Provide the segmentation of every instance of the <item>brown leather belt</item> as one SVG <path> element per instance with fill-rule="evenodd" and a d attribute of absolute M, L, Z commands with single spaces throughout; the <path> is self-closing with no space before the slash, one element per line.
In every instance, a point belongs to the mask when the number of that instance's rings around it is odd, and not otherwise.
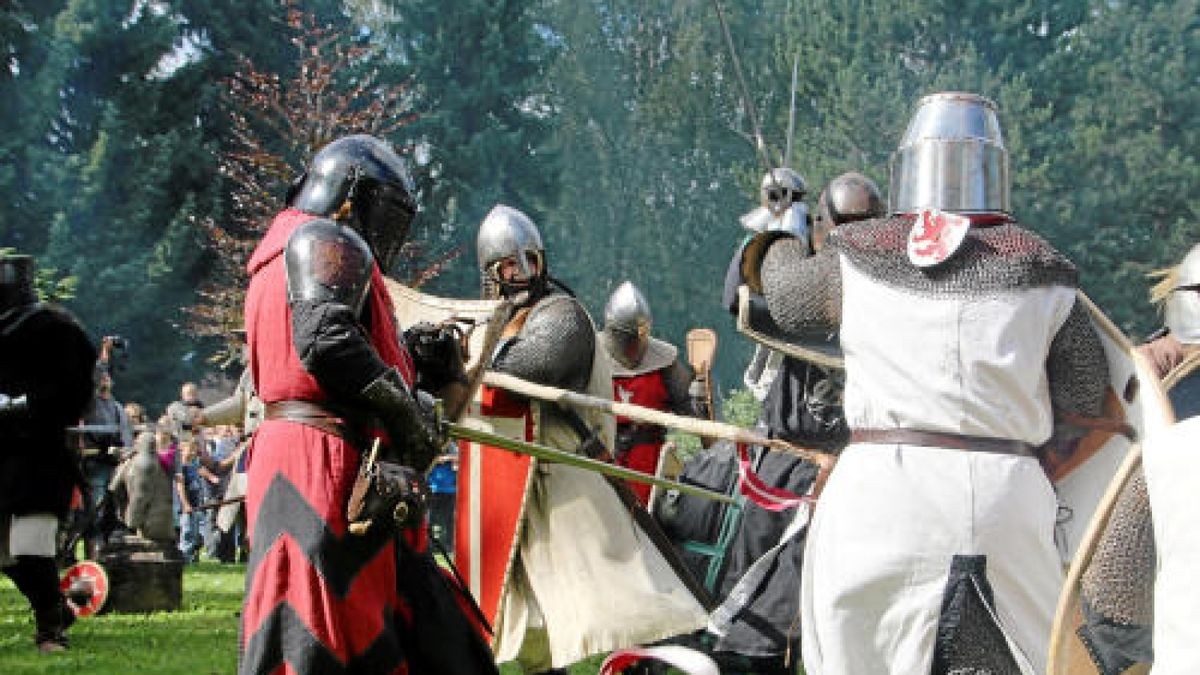
<path fill-rule="evenodd" d="M 303 400 L 282 400 L 264 404 L 264 420 L 288 420 L 309 426 L 346 439 L 350 438 L 350 430 L 344 417 L 315 402 Z"/>
<path fill-rule="evenodd" d="M 1023 456 L 1034 457 L 1034 448 L 1031 444 L 1016 440 L 904 429 L 877 430 L 873 429 L 857 429 L 850 432 L 850 443 L 901 444 Z"/>

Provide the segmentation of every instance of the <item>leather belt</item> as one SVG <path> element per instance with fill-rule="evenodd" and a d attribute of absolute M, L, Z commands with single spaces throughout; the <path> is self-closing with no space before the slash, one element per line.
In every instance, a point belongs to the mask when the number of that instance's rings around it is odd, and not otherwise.
<path fill-rule="evenodd" d="M 900 444 L 1014 455 L 1031 457 L 1035 455 L 1034 448 L 1031 444 L 1016 440 L 904 429 L 857 429 L 850 432 L 850 443 Z"/>
<path fill-rule="evenodd" d="M 329 409 L 315 402 L 303 400 L 282 400 L 264 404 L 264 420 L 287 420 L 306 425 L 349 440 L 351 436 L 349 427 L 344 417 Z"/>

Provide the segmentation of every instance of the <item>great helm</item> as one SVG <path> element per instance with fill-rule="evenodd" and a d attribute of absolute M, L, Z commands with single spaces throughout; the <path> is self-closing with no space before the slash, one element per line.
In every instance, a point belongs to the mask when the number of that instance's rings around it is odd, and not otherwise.
<path fill-rule="evenodd" d="M 0 253 L 0 314 L 16 307 L 26 306 L 38 302 L 34 286 L 34 259 L 28 255 Z"/>
<path fill-rule="evenodd" d="M 1185 344 L 1200 344 L 1200 244 L 1192 248 L 1173 272 L 1174 281 L 1164 302 L 1164 322 L 1176 339 Z"/>
<path fill-rule="evenodd" d="M 332 141 L 315 155 L 290 200 L 290 206 L 311 214 L 336 219 L 349 215 L 351 224 L 373 248 L 383 270 L 389 270 L 408 235 L 409 226 L 416 212 L 415 187 L 406 163 L 388 143 L 369 135 L 355 134 Z M 346 204 L 350 205 L 349 214 L 343 209 Z"/>
<path fill-rule="evenodd" d="M 501 288 L 514 286 L 511 282 L 505 282 L 500 278 L 499 264 L 506 259 L 513 259 L 520 272 L 517 287 L 526 286 L 540 276 L 545 275 L 544 248 L 540 234 L 535 224 L 526 214 L 514 208 L 498 203 L 486 216 L 480 226 L 476 243 L 479 268 L 486 284 L 492 284 Z"/>
<path fill-rule="evenodd" d="M 611 355 L 627 368 L 634 368 L 640 363 L 647 350 L 651 338 L 652 318 L 649 304 L 643 295 L 631 281 L 625 281 L 612 293 L 605 306 L 603 331 Z"/>
<path fill-rule="evenodd" d="M 1010 213 L 1010 198 L 1008 155 L 1003 140 L 995 103 L 977 94 L 957 92 L 941 92 L 921 98 L 891 164 L 890 212 L 895 213 L 912 213 L 928 208 L 964 213 Z"/>

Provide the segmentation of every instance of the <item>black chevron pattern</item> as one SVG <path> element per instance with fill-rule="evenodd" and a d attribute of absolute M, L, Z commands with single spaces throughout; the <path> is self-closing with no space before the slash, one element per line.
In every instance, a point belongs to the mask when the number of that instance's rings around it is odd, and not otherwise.
<path fill-rule="evenodd" d="M 397 632 L 391 617 L 387 617 L 384 628 L 369 648 L 345 664 L 315 636 L 310 631 L 295 610 L 288 603 L 281 603 L 259 624 L 258 629 L 246 645 L 238 675 L 267 675 L 275 670 L 286 661 L 298 675 L 385 674 L 393 672 L 403 660 L 404 656 L 396 636 Z"/>
<path fill-rule="evenodd" d="M 295 540 L 315 570 L 327 583 L 331 591 L 341 598 L 345 597 L 361 568 L 371 561 L 392 540 L 384 528 L 376 528 L 364 535 L 336 536 L 291 481 L 281 474 L 276 474 L 266 492 L 256 517 L 250 559 L 247 566 L 246 589 L 252 588 L 253 578 L 259 565 L 276 540 L 286 532 Z"/>

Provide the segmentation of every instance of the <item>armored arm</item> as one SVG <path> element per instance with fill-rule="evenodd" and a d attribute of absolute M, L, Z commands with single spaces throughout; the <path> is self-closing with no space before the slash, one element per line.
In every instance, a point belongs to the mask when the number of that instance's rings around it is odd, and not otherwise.
<path fill-rule="evenodd" d="M 1077 298 L 1067 318 L 1055 336 L 1051 344 L 1047 361 L 1047 370 L 1051 399 L 1056 412 L 1090 418 L 1102 415 L 1105 393 L 1109 383 L 1108 367 L 1102 343 L 1085 307 Z"/>
<path fill-rule="evenodd" d="M 596 339 L 592 323 L 583 307 L 572 297 L 565 295 L 552 295 L 542 300 L 532 308 L 518 334 L 503 341 L 493 357 L 492 368 L 536 383 L 581 391 L 585 389 L 590 378 Z"/>
<path fill-rule="evenodd" d="M 663 374 L 671 409 L 675 413 L 709 420 L 709 414 L 706 393 L 702 382 L 694 378 L 689 369 L 676 358 Z"/>
<path fill-rule="evenodd" d="M 415 468 L 423 468 L 436 453 L 435 435 L 418 408 L 415 396 L 397 372 L 384 363 L 370 342 L 359 316 L 369 285 L 374 263 L 366 244 L 351 230 L 323 221 L 314 221 L 299 227 L 289 240 L 285 253 L 294 345 L 306 370 L 335 398 L 362 404 L 382 422 L 394 446 L 401 447 Z"/>
<path fill-rule="evenodd" d="M 792 237 L 776 237 L 756 254 L 753 245 L 746 253 L 747 277 L 752 290 L 762 294 L 771 317 L 780 328 L 798 338 L 823 338 L 836 329 L 841 320 L 841 272 L 835 246 L 827 246 L 815 255 L 809 255 L 806 243 Z"/>

